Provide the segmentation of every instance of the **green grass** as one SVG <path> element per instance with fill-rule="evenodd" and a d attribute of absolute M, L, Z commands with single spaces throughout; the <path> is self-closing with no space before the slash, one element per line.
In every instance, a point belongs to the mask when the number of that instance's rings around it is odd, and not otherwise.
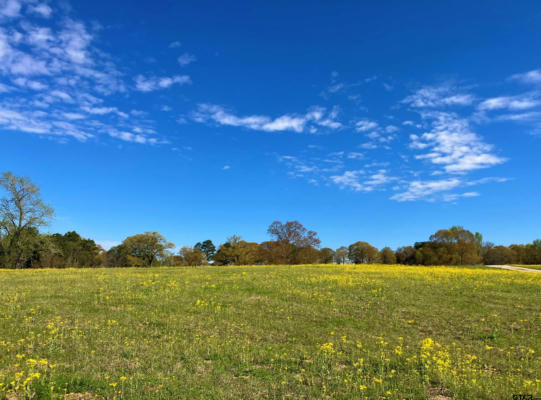
<path fill-rule="evenodd" d="M 513 394 L 524 393 L 540 396 L 541 362 L 541 276 L 521 272 L 477 268 L 372 266 L 270 266 L 122 269 L 105 269 L 0 271 L 0 399 L 48 398 L 127 399 L 242 399 L 260 398 L 421 399 L 429 398 L 478 399 L 510 399 Z"/>

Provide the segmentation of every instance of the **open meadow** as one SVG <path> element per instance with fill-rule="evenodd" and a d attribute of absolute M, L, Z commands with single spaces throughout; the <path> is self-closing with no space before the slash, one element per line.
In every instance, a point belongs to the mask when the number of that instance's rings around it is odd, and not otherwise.
<path fill-rule="evenodd" d="M 217 399 L 250 398 L 440 399 L 511 399 L 513 394 L 541 395 L 541 278 L 538 274 L 473 267 L 413 267 L 380 265 L 336 266 L 271 266 L 32 270 L 0 270 L 0 399 Z"/>

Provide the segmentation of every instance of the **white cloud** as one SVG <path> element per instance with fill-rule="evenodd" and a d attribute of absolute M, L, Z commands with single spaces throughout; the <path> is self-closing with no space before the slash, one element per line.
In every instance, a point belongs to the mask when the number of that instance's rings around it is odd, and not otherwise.
<path fill-rule="evenodd" d="M 541 69 L 536 69 L 538 70 L 533 70 L 523 73 L 515 74 L 510 77 L 511 80 L 516 80 L 520 82 L 530 84 L 534 84 L 541 83 Z"/>
<path fill-rule="evenodd" d="M 168 88 L 174 84 L 184 85 L 191 83 L 191 78 L 187 75 L 178 75 L 170 77 L 150 77 L 146 78 L 142 75 L 138 75 L 135 79 L 136 85 L 136 89 L 143 92 L 147 92 Z"/>
<path fill-rule="evenodd" d="M 387 170 L 381 169 L 374 174 L 366 176 L 366 172 L 363 170 L 352 170 L 346 171 L 341 175 L 336 175 L 330 176 L 330 180 L 342 189 L 347 188 L 356 191 L 361 191 L 370 192 L 379 188 L 390 182 L 395 180 L 396 178 L 387 175 Z"/>
<path fill-rule="evenodd" d="M 229 170 L 231 167 L 228 165 L 224 165 L 222 169 L 225 170 Z"/>
<path fill-rule="evenodd" d="M 169 43 L 169 48 L 176 48 L 181 47 L 181 42 L 177 41 L 176 41 Z"/>
<path fill-rule="evenodd" d="M 193 55 L 188 53 L 184 53 L 177 58 L 178 63 L 182 66 L 185 66 L 190 64 L 191 63 L 196 61 L 198 59 Z"/>
<path fill-rule="evenodd" d="M 347 154 L 347 158 L 350 159 L 355 159 L 357 160 L 365 158 L 363 153 L 355 152 L 350 152 Z"/>
<path fill-rule="evenodd" d="M 125 113 L 121 111 L 116 107 L 98 107 L 85 106 L 81 107 L 81 109 L 89 114 L 96 115 L 104 115 L 113 113 L 123 118 L 128 118 L 128 114 Z M 132 109 L 132 115 L 137 115 L 135 114 L 134 114 Z"/>
<path fill-rule="evenodd" d="M 448 84 L 438 86 L 426 86 L 418 90 L 413 94 L 405 98 L 402 102 L 416 108 L 428 108 L 454 106 L 464 106 L 472 104 L 475 98 L 470 94 L 461 92 L 456 88 Z"/>
<path fill-rule="evenodd" d="M 52 13 L 52 8 L 48 6 L 48 5 L 44 3 L 41 3 L 34 6 L 29 6 L 29 11 L 39 15 L 45 18 L 49 18 Z"/>
<path fill-rule="evenodd" d="M 124 141 L 129 142 L 141 144 L 157 144 L 158 140 L 155 138 L 150 138 L 144 135 L 140 134 L 135 134 L 131 132 L 125 131 L 120 131 L 116 129 L 111 129 L 107 132 L 110 136 Z"/>
<path fill-rule="evenodd" d="M 63 91 L 59 90 L 54 90 L 50 92 L 51 95 L 60 99 L 66 102 L 73 102 L 73 100 L 71 96 L 67 93 Z"/>
<path fill-rule="evenodd" d="M 284 115 L 265 123 L 261 125 L 261 130 L 273 132 L 274 131 L 282 131 L 291 130 L 297 132 L 302 132 L 304 128 L 306 122 L 303 117 L 293 117 L 288 115 Z"/>
<path fill-rule="evenodd" d="M 537 111 L 531 111 L 533 112 L 517 113 L 512 113 L 499 115 L 496 119 L 502 121 L 513 121 L 522 122 L 535 121 L 541 119 L 541 112 Z"/>
<path fill-rule="evenodd" d="M 357 122 L 356 121 L 355 127 L 356 131 L 360 132 L 364 132 L 372 130 L 379 128 L 379 124 L 377 122 L 364 119 Z"/>
<path fill-rule="evenodd" d="M 410 148 L 429 151 L 425 154 L 417 155 L 417 159 L 427 160 L 434 164 L 442 167 L 448 173 L 464 173 L 472 170 L 490 167 L 505 162 L 505 158 L 492 154 L 493 146 L 484 143 L 480 137 L 471 131 L 468 121 L 460 118 L 453 113 L 436 112 L 423 114 L 424 118 L 432 119 L 432 130 L 421 135 L 410 135 L 411 142 Z"/>
<path fill-rule="evenodd" d="M 31 80 L 28 79 L 23 77 L 19 77 L 14 79 L 13 80 L 13 81 L 16 85 L 38 91 L 43 90 L 48 88 L 48 85 L 45 84 L 39 81 Z"/>
<path fill-rule="evenodd" d="M 107 106 L 101 97 L 126 90 L 120 73 L 112 62 L 111 57 L 94 46 L 94 31 L 88 29 L 85 24 L 68 17 L 62 8 L 53 10 L 48 3 L 32 0 L 17 1 L 13 0 L 0 0 L 0 75 L 14 86 L 0 84 L 2 95 L 0 99 L 0 127 L 6 130 L 50 136 L 59 140 L 63 137 L 71 137 L 83 141 L 102 135 L 107 135 L 132 142 L 148 144 L 161 143 L 160 139 L 152 137 L 154 130 L 148 126 L 152 121 L 146 120 L 139 126 L 138 116 L 128 119 L 128 114 L 115 107 Z M 176 82 L 161 78 L 157 84 L 166 87 Z M 54 14 L 56 18 L 44 19 Z M 11 15 L 12 21 L 6 18 Z"/>
<path fill-rule="evenodd" d="M 368 179 L 363 182 L 363 185 L 369 190 L 373 190 L 375 187 L 383 185 L 392 181 L 396 179 L 387 175 L 387 170 L 383 169 L 380 169 L 376 174 L 370 175 Z"/>
<path fill-rule="evenodd" d="M 442 196 L 443 201 L 450 202 L 456 201 L 457 199 L 461 198 L 465 198 L 476 197 L 480 195 L 478 192 L 464 192 L 466 193 L 456 194 L 458 193 L 452 194 L 446 194 Z"/>
<path fill-rule="evenodd" d="M 86 118 L 84 115 L 78 113 L 74 113 L 66 112 L 67 113 L 63 113 L 63 115 L 66 119 L 71 120 L 78 120 Z"/>
<path fill-rule="evenodd" d="M 8 17 L 11 18 L 18 17 L 21 9 L 21 2 L 18 0 L 0 0 L 0 16 Z"/>
<path fill-rule="evenodd" d="M 505 96 L 490 98 L 486 100 L 479 104 L 478 109 L 482 111 L 506 109 L 515 111 L 516 110 L 523 110 L 539 106 L 541 102 L 530 95 L 521 96 Z"/>
<path fill-rule="evenodd" d="M 360 182 L 360 177 L 364 174 L 364 170 L 352 170 L 350 171 L 345 171 L 342 175 L 338 175 L 330 176 L 331 181 L 337 185 L 341 188 L 347 188 L 351 189 L 355 191 L 361 191 L 366 189 Z"/>
<path fill-rule="evenodd" d="M 336 114 L 333 110 L 326 116 L 326 109 L 321 107 L 314 107 L 310 111 L 303 115 L 290 115 L 288 114 L 273 118 L 263 115 L 253 115 L 240 117 L 232 113 L 227 111 L 221 106 L 210 104 L 199 104 L 197 111 L 192 113 L 192 117 L 196 122 L 205 123 L 211 121 L 226 126 L 242 127 L 254 130 L 270 132 L 293 131 L 299 133 L 305 131 L 306 125 L 311 124 L 309 131 L 311 133 L 317 132 L 316 126 L 322 126 L 334 129 L 339 129 L 342 125 L 338 122 L 331 119 Z"/>
<path fill-rule="evenodd" d="M 432 195 L 439 192 L 446 191 L 459 187 L 462 183 L 460 179 L 456 178 L 449 178 L 444 180 L 422 181 L 416 181 L 410 182 L 406 191 L 405 192 L 396 194 L 390 198 L 401 202 L 406 201 L 412 201 L 422 199 L 426 199 Z"/>

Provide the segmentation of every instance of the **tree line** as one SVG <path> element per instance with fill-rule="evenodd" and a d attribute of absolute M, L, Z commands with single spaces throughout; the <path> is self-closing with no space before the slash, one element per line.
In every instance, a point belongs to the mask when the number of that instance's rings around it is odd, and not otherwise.
<path fill-rule="evenodd" d="M 335 249 L 323 247 L 317 233 L 306 228 L 298 221 L 274 222 L 266 229 L 271 239 L 261 243 L 244 241 L 240 236 L 234 235 L 216 247 L 210 239 L 202 241 L 174 252 L 175 245 L 158 232 L 147 232 L 127 237 L 122 243 L 107 250 L 98 245 L 91 239 L 83 238 L 76 232 L 48 234 L 40 233 L 39 229 L 47 225 L 53 216 L 53 209 L 42 201 L 39 188 L 26 177 L 18 177 L 7 171 L 0 176 L 0 186 L 6 194 L 0 201 L 0 267 L 16 268 L 109 267 L 149 267 L 161 265 L 178 266 L 216 265 L 285 264 L 359 264 L 370 263 L 420 265 L 524 264 L 541 264 L 541 238 L 529 244 L 514 244 L 510 246 L 498 246 L 484 241 L 481 233 L 473 233 L 459 226 L 440 230 L 430 236 L 429 240 L 393 250 L 387 246 L 380 250 L 363 240 Z"/>

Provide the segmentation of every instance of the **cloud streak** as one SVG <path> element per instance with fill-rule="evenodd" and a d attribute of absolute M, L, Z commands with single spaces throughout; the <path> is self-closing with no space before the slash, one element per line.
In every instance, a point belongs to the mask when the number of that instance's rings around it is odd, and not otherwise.
<path fill-rule="evenodd" d="M 192 117 L 196 122 L 203 123 L 213 122 L 219 125 L 246 128 L 252 130 L 268 132 L 279 132 L 290 131 L 299 133 L 303 132 L 316 133 L 322 128 L 326 128 L 332 130 L 340 129 L 343 125 L 335 119 L 337 115 L 336 109 L 329 112 L 323 107 L 315 107 L 303 115 L 289 114 L 285 114 L 274 118 L 264 115 L 260 115 L 238 116 L 219 105 L 211 104 L 199 104 L 197 110 L 192 113 Z"/>

